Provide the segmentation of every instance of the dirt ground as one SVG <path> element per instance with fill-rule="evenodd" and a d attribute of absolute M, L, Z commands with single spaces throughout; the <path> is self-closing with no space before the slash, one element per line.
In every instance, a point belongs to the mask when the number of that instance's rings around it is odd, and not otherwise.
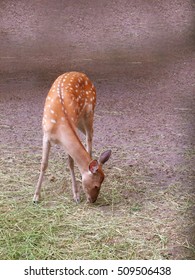
<path fill-rule="evenodd" d="M 136 54 L 136 43 L 132 48 L 132 52 L 118 46 L 109 51 L 108 45 L 113 44 L 106 38 L 107 50 L 101 45 L 88 55 L 80 39 L 83 58 L 74 59 L 79 52 L 77 46 L 73 60 L 71 52 L 61 50 L 54 57 L 48 52 L 34 50 L 37 55 L 28 59 L 29 46 L 17 56 L 14 49 L 8 49 L 1 59 L 0 96 L 0 134 L 1 156 L 6 158 L 7 173 L 14 169 L 14 153 L 27 149 L 41 155 L 41 142 L 42 136 L 41 123 L 44 101 L 51 84 L 58 75 L 64 72 L 72 70 L 83 71 L 91 78 L 97 88 L 97 105 L 95 113 L 94 150 L 95 157 L 105 148 L 112 148 L 112 158 L 108 165 L 107 173 L 110 179 L 114 176 L 120 177 L 122 171 L 130 178 L 134 169 L 139 170 L 143 177 L 138 181 L 134 181 L 135 186 L 142 187 L 148 199 L 141 198 L 147 212 L 147 205 L 154 197 L 158 197 L 157 207 L 154 214 L 165 219 L 171 214 L 173 218 L 169 226 L 170 244 L 175 242 L 175 238 L 186 244 L 185 249 L 175 246 L 170 251 L 170 258 L 179 259 L 181 255 L 189 259 L 195 257 L 194 249 L 188 251 L 188 243 L 193 249 L 195 245 L 194 172 L 194 135 L 195 105 L 194 86 L 195 82 L 193 70 L 195 65 L 192 37 L 182 39 L 183 33 L 177 38 L 172 38 L 174 31 L 167 40 L 165 46 L 159 47 L 160 43 L 152 44 L 151 48 L 142 41 L 142 45 Z M 161 208 L 169 190 L 172 189 L 172 203 L 178 207 L 185 197 L 186 208 L 181 210 L 182 220 L 180 219 L 178 210 L 175 215 L 173 210 Z M 124 199 L 136 195 L 124 189 L 123 194 Z M 32 184 L 32 196 L 34 191 L 35 180 Z M 58 0 L 57 11 L 61 8 Z M 134 14 L 138 10 L 134 4 Z M 3 1 L 5 10 L 7 1 Z M 70 6 L 68 12 L 72 15 Z M 7 48 L 4 40 L 4 50 Z M 39 160 L 36 167 L 39 169 Z M 162 214 L 161 209 L 167 212 Z M 58 16 L 54 11 L 54 17 Z M 103 42 L 103 34 L 100 41 Z M 33 49 L 37 43 L 34 42 Z M 42 45 L 43 50 L 47 49 Z M 41 35 L 37 40 L 41 40 Z M 44 4 L 40 4 L 42 8 Z"/>

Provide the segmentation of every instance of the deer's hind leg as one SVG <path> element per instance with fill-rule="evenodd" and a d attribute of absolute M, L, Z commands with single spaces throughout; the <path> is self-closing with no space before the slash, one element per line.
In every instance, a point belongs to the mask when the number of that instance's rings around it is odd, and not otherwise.
<path fill-rule="evenodd" d="M 93 132 L 93 113 L 87 113 L 80 122 L 78 127 L 81 132 L 86 136 L 86 149 L 88 153 L 92 156 L 92 148 Z"/>

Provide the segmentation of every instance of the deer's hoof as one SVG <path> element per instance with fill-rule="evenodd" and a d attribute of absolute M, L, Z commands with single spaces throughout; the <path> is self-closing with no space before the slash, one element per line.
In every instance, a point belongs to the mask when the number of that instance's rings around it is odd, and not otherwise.
<path fill-rule="evenodd" d="M 33 199 L 33 203 L 34 205 L 38 205 L 39 201 L 34 201 Z"/>
<path fill-rule="evenodd" d="M 39 202 L 39 196 L 38 195 L 34 195 L 33 199 L 33 203 L 36 204 L 40 203 Z"/>
<path fill-rule="evenodd" d="M 77 199 L 75 200 L 78 205 L 80 203 L 80 199 Z"/>
<path fill-rule="evenodd" d="M 74 199 L 77 205 L 78 204 L 80 203 L 80 199 L 81 198 L 77 197 Z"/>

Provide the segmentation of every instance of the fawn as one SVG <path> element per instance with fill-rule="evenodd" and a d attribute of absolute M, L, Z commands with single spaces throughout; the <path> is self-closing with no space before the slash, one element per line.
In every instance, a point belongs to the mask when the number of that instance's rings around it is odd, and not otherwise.
<path fill-rule="evenodd" d="M 82 176 L 82 186 L 86 195 L 87 201 L 92 203 L 96 201 L 104 178 L 104 174 L 102 170 L 102 165 L 110 158 L 111 150 L 107 150 L 101 154 L 98 160 L 92 160 L 92 149 L 93 127 L 94 112 L 96 101 L 96 91 L 94 86 L 87 76 L 85 74 L 77 72 L 68 72 L 58 77 L 53 84 L 46 98 L 42 123 L 43 129 L 43 145 L 41 169 L 33 200 L 35 203 L 39 201 L 40 197 L 40 191 L 44 173 L 48 165 L 49 151 L 50 151 L 51 143 L 55 143 L 61 145 L 67 153 L 72 182 L 72 188 L 74 200 L 78 203 L 80 200 L 80 190 L 76 183 L 76 180 L 74 170 L 74 163 L 75 161 Z M 77 128 L 86 135 L 86 150 L 79 138 L 77 132 Z"/>

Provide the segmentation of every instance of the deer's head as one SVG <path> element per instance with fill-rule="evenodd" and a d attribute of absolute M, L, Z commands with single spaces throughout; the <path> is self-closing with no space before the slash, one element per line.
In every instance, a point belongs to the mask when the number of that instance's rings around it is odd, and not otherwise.
<path fill-rule="evenodd" d="M 88 171 L 83 174 L 82 179 L 82 186 L 87 198 L 87 201 L 91 203 L 93 203 L 96 201 L 100 191 L 101 185 L 103 183 L 104 179 L 104 174 L 102 169 L 102 165 L 110 158 L 111 154 L 111 150 L 107 150 L 101 154 L 98 160 L 93 160 L 90 162 Z"/>

